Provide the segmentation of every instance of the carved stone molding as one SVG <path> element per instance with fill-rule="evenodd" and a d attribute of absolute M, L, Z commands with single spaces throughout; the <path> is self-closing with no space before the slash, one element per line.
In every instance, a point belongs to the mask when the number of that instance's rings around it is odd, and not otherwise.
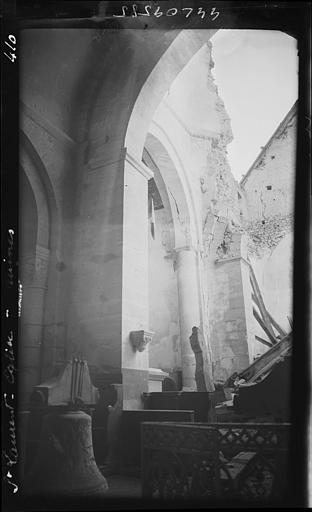
<path fill-rule="evenodd" d="M 125 160 L 135 169 L 141 174 L 148 180 L 154 177 L 154 172 L 150 169 L 141 161 L 136 160 L 126 149 L 125 156 Z"/>
<path fill-rule="evenodd" d="M 131 331 L 130 334 L 130 341 L 134 350 L 140 352 L 144 351 L 148 343 L 152 340 L 154 333 L 155 332 L 143 330 L 139 330 L 137 331 Z"/>
<path fill-rule="evenodd" d="M 48 135 L 52 136 L 54 140 L 70 148 L 74 148 L 78 143 L 74 140 L 66 133 L 49 121 L 31 106 L 27 105 L 22 101 L 20 101 L 21 124 L 24 130 L 27 120 L 31 119 L 31 121 L 44 130 Z"/>

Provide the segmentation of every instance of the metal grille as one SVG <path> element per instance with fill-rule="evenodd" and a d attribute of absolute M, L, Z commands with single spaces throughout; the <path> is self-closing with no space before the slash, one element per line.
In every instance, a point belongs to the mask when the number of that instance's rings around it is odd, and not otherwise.
<path fill-rule="evenodd" d="M 290 430 L 290 424 L 208 424 L 158 423 L 142 423 L 142 464 L 143 496 L 166 499 L 183 498 L 209 498 L 227 500 L 235 498 L 246 500 L 266 501 L 283 499 L 287 484 L 287 476 L 288 446 Z"/>

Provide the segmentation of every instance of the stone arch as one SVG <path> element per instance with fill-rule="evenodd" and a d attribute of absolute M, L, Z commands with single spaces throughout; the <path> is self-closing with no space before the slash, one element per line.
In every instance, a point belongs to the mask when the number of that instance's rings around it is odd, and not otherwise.
<path fill-rule="evenodd" d="M 166 187 L 174 226 L 174 233 L 175 247 L 182 247 L 188 245 L 192 245 L 191 226 L 191 214 L 184 188 L 176 167 L 166 148 L 156 136 L 149 132 L 145 142 L 145 147 L 155 163 L 162 177 Z"/>
<path fill-rule="evenodd" d="M 177 197 L 175 187 L 178 181 L 173 163 L 165 149 L 154 136 L 148 135 L 144 149 L 143 161 L 154 173 L 153 178 L 148 185 L 150 221 L 153 222 L 154 230 L 150 224 L 148 238 L 148 285 L 149 327 L 154 334 L 149 347 L 149 367 L 157 368 L 169 373 L 178 385 L 180 379 L 181 365 L 180 337 L 177 282 L 175 268 L 175 249 L 179 243 L 185 244 L 185 229 L 189 224 L 186 218 L 182 225 L 183 204 L 184 196 Z M 155 210 L 151 209 L 150 198 L 152 197 Z"/>
<path fill-rule="evenodd" d="M 22 174 L 20 180 L 23 180 L 22 176 L 25 175 L 31 189 L 35 202 L 37 213 L 36 233 L 35 236 L 36 245 L 49 249 L 50 243 L 50 215 L 48 206 L 42 184 L 37 174 L 31 171 L 32 167 L 25 161 L 28 157 L 23 157 L 22 155 L 23 164 L 21 164 L 21 170 Z M 23 208 L 23 204 L 21 204 L 21 208 Z"/>
<path fill-rule="evenodd" d="M 202 246 L 202 234 L 201 223 L 198 217 L 188 177 L 182 161 L 164 129 L 153 120 L 155 112 L 172 84 L 179 74 L 204 45 L 208 42 L 216 30 L 197 29 L 193 30 L 181 30 L 158 61 L 148 76 L 137 97 L 130 116 L 125 137 L 125 146 L 127 151 L 137 162 L 142 160 L 143 151 L 146 144 L 157 145 L 150 137 L 154 136 L 158 141 L 158 150 L 164 160 L 171 163 L 164 166 L 163 177 L 165 182 L 172 183 L 170 189 L 174 188 L 176 195 L 180 197 L 180 206 L 183 213 L 185 229 L 184 239 L 180 234 L 176 241 L 176 247 L 190 246 L 200 250 Z M 173 172 L 165 172 L 170 166 L 176 176 L 173 180 Z M 174 214 L 176 207 L 172 204 L 172 211 L 176 221 L 178 217 Z M 174 228 L 178 228 L 180 222 L 176 222 Z M 177 235 L 181 230 L 177 229 Z"/>
<path fill-rule="evenodd" d="M 39 222 L 38 229 L 37 243 L 48 249 L 58 248 L 60 225 L 59 211 L 53 186 L 47 171 L 40 157 L 27 135 L 21 129 L 20 134 L 20 164 L 30 183 L 35 196 L 38 213 Z"/>
<path fill-rule="evenodd" d="M 174 223 L 171 204 L 169 194 L 162 175 L 155 162 L 152 156 L 145 146 L 143 154 L 143 162 L 147 167 L 153 171 L 153 179 L 148 181 L 148 198 L 149 202 L 148 207 L 150 220 L 150 234 L 154 240 L 155 238 L 156 234 L 152 232 L 152 222 L 156 221 L 156 215 L 157 211 L 162 210 L 162 217 L 167 225 L 167 232 L 164 237 L 163 244 L 166 248 L 167 253 L 171 254 L 175 247 L 175 234 Z M 149 201 L 153 198 L 153 204 Z"/>
<path fill-rule="evenodd" d="M 199 251 L 202 243 L 200 226 L 196 220 L 196 211 L 186 173 L 175 149 L 162 129 L 153 122 L 154 114 L 174 80 L 190 60 L 211 37 L 215 31 L 199 30 L 186 30 L 180 32 L 159 60 L 147 78 L 139 93 L 131 113 L 126 132 L 125 141 L 126 152 L 139 164 L 142 160 L 144 146 L 151 153 L 169 191 L 171 210 L 173 214 L 175 229 L 175 260 L 178 289 L 182 360 L 182 378 L 184 387 L 194 389 L 195 358 L 190 346 L 189 338 L 193 325 L 200 326 L 203 321 L 203 305 L 200 275 L 200 256 Z"/>
<path fill-rule="evenodd" d="M 146 390 L 148 363 L 147 351 L 139 352 L 134 350 L 130 342 L 130 333 L 148 331 L 148 270 L 147 266 L 148 244 L 148 180 L 153 174 L 142 161 L 144 146 L 149 127 L 159 103 L 175 78 L 192 57 L 213 34 L 214 30 L 159 31 L 129 30 L 109 30 L 102 33 L 94 33 L 93 47 L 96 57 L 92 73 L 86 77 L 89 88 L 85 88 L 84 74 L 78 85 L 76 99 L 81 99 L 80 122 L 76 122 L 79 135 L 75 138 L 81 142 L 81 172 L 79 176 L 79 187 L 83 192 L 79 208 L 82 213 L 83 229 L 74 234 L 75 261 L 73 266 L 66 334 L 68 346 L 81 347 L 94 371 L 103 372 L 109 364 L 109 372 L 119 374 L 121 368 L 124 388 L 124 407 L 132 407 L 139 399 L 130 397 L 134 375 L 140 371 L 140 392 Z M 184 250 L 177 255 L 177 272 L 191 260 L 194 270 L 190 276 L 190 281 L 197 282 L 196 269 L 196 251 L 184 246 Z M 185 339 L 187 345 L 192 325 L 185 328 Z M 194 304 L 198 301 L 196 290 Z M 82 287 L 82 280 L 89 285 Z M 110 52 L 102 51 L 109 47 Z"/>
<path fill-rule="evenodd" d="M 56 279 L 51 271 L 51 254 L 55 252 L 59 244 L 59 233 L 60 225 L 54 192 L 48 175 L 44 165 L 28 137 L 22 132 L 20 138 L 20 238 L 22 242 L 19 253 L 19 277 L 22 287 L 21 327 L 19 338 L 19 364 L 21 379 L 21 401 L 26 404 L 34 385 L 38 384 L 43 378 L 44 342 L 45 323 L 48 283 Z M 28 234 L 33 238 L 33 244 L 23 242 Z M 27 233 L 22 232 L 25 228 Z"/>
<path fill-rule="evenodd" d="M 193 30 L 183 30 L 179 33 L 171 44 L 161 57 L 146 80 L 140 91 L 133 108 L 129 120 L 125 137 L 125 146 L 130 154 L 136 159 L 141 160 L 145 141 L 148 130 L 156 109 L 163 98 L 165 93 L 179 73 L 183 68 L 196 53 L 212 36 L 217 30 L 197 29 Z"/>

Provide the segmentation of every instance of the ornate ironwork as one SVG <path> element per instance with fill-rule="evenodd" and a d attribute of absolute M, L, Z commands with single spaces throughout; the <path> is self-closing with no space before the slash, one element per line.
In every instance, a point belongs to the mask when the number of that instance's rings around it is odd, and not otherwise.
<path fill-rule="evenodd" d="M 142 464 L 143 496 L 166 499 L 183 498 L 241 499 L 246 500 L 267 501 L 284 499 L 287 471 L 290 424 L 209 424 L 161 423 L 151 422 L 142 424 Z"/>

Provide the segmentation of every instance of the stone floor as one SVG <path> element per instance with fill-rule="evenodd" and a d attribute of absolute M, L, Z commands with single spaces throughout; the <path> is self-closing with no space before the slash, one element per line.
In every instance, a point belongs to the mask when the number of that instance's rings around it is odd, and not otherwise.
<path fill-rule="evenodd" d="M 141 498 L 141 480 L 135 477 L 114 475 L 115 476 L 107 476 L 106 479 L 108 483 L 109 489 L 107 493 L 106 492 L 106 497 L 111 498 Z"/>

